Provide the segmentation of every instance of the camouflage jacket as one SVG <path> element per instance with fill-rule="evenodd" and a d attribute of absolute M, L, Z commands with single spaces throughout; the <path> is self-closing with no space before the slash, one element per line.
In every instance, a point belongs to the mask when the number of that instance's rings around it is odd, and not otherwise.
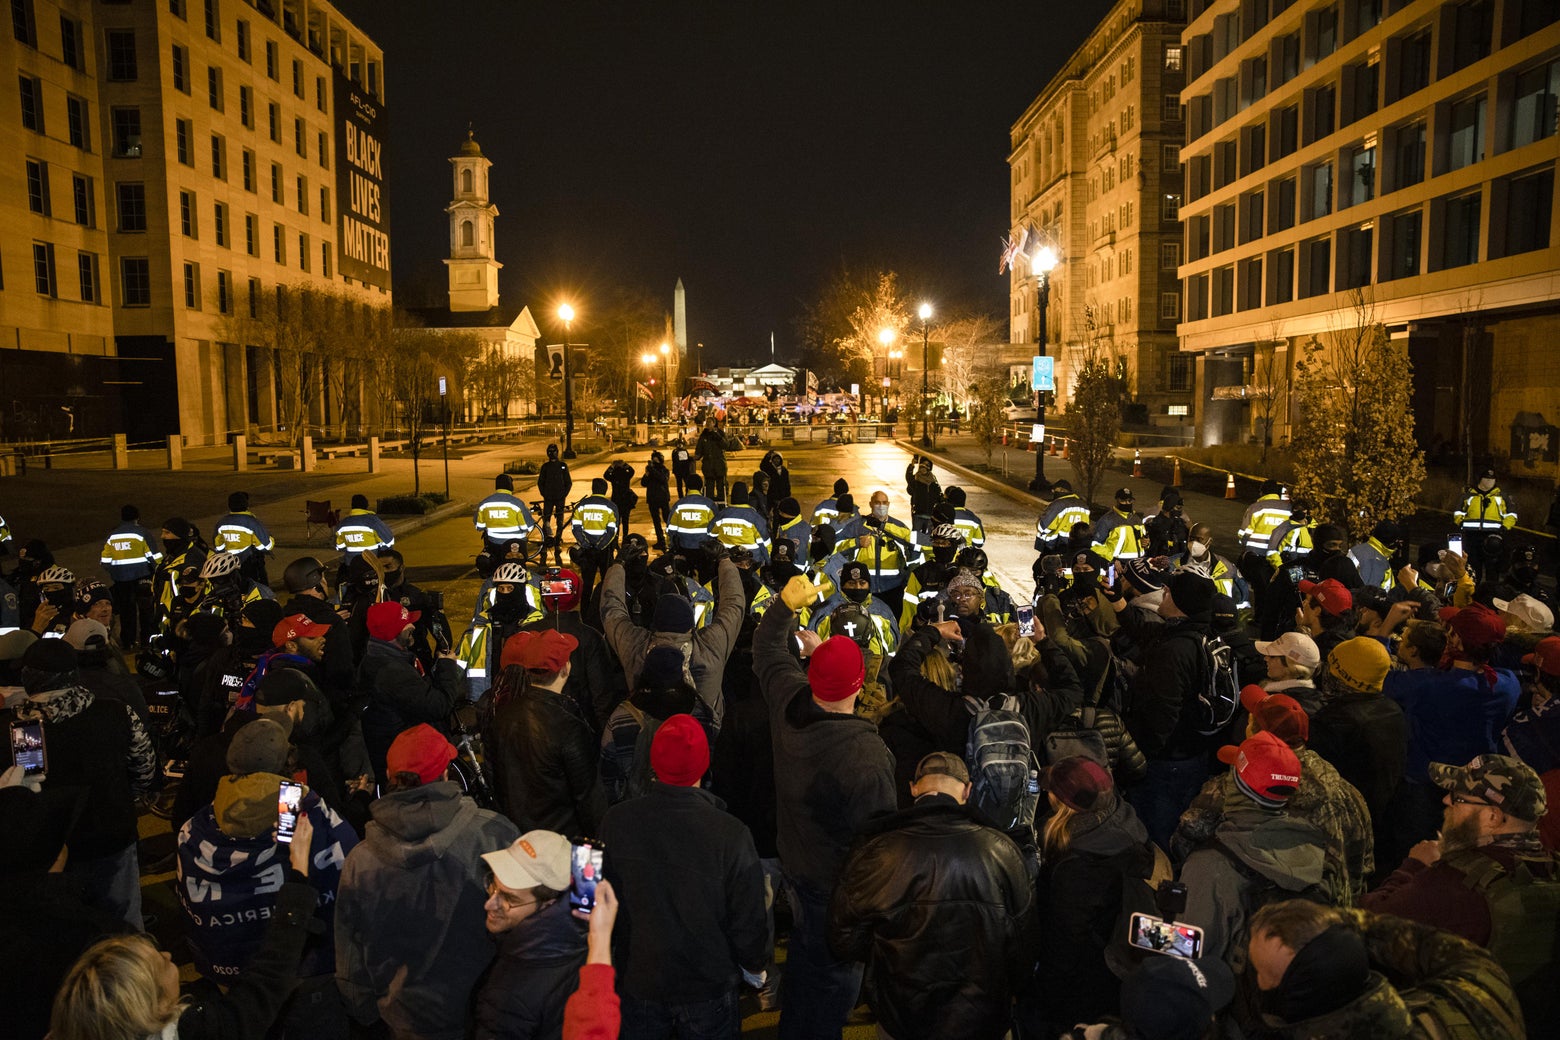
<path fill-rule="evenodd" d="M 1368 807 L 1359 791 L 1342 778 L 1334 767 L 1308 748 L 1297 750 L 1302 766 L 1301 783 L 1285 809 L 1285 814 L 1311 823 L 1327 836 L 1322 884 L 1327 889 L 1335 906 L 1353 906 L 1364 892 L 1367 878 L 1374 870 L 1372 825 Z M 1209 779 L 1181 817 L 1171 843 L 1171 858 L 1181 862 L 1194 848 L 1207 842 L 1230 808 L 1249 805 L 1250 801 L 1237 791 L 1232 773 L 1226 772 Z"/>
<path fill-rule="evenodd" d="M 1356 910 L 1339 911 L 1348 925 L 1359 930 L 1365 942 L 1372 971 L 1364 994 L 1333 1012 L 1298 1022 L 1285 1022 L 1265 1015 L 1266 1036 L 1281 1040 L 1521 1040 L 1527 1033 L 1510 982 L 1487 951 L 1448 933 L 1404 919 Z"/>

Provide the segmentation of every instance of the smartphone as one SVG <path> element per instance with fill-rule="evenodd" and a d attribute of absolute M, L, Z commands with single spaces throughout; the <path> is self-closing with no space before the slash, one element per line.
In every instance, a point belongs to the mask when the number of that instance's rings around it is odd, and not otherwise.
<path fill-rule="evenodd" d="M 564 597 L 572 595 L 575 590 L 573 582 L 567 579 L 559 579 L 555 580 L 543 580 L 540 585 L 543 597 Z"/>
<path fill-rule="evenodd" d="M 571 882 L 569 901 L 571 910 L 588 915 L 594 907 L 597 884 L 601 878 L 604 853 L 604 847 L 597 841 L 583 839 L 571 844 Z"/>
<path fill-rule="evenodd" d="M 1115 587 L 1117 580 L 1117 568 L 1113 562 L 1106 571 L 1106 582 L 1108 586 Z"/>
<path fill-rule="evenodd" d="M 10 723 L 10 744 L 14 763 L 23 766 L 25 777 L 44 779 L 47 771 L 47 759 L 42 720 L 26 721 L 17 720 Z"/>
<path fill-rule="evenodd" d="M 1202 929 L 1192 925 L 1168 923 L 1161 918 L 1141 912 L 1132 913 L 1129 921 L 1128 940 L 1133 947 L 1151 952 L 1192 959 L 1202 955 L 1204 933 Z"/>
<path fill-rule="evenodd" d="M 1459 555 L 1463 554 L 1463 539 L 1461 535 L 1456 535 L 1448 537 L 1448 550 Z"/>
<path fill-rule="evenodd" d="M 282 843 L 290 843 L 294 837 L 303 791 L 303 785 L 289 781 L 284 781 L 280 784 L 278 808 L 277 840 Z"/>
<path fill-rule="evenodd" d="M 1032 636 L 1034 632 L 1034 607 L 1025 605 L 1015 607 L 1015 616 L 1019 629 L 1019 635 L 1026 638 Z"/>

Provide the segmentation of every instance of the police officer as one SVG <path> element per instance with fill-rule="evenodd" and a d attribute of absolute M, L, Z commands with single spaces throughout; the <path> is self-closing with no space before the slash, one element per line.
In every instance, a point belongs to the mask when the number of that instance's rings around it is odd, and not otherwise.
<path fill-rule="evenodd" d="M 121 522 L 109 535 L 101 551 L 100 562 L 111 578 L 111 601 L 120 620 L 120 640 L 125 648 L 134 648 L 140 645 L 142 637 L 151 635 L 151 580 L 163 555 L 153 546 L 149 532 L 140 526 L 138 507 L 125 504 L 121 510 Z"/>
<path fill-rule="evenodd" d="M 613 561 L 618 540 L 620 524 L 617 508 L 607 495 L 609 486 L 605 477 L 592 479 L 591 494 L 580 500 L 574 508 L 571 529 L 576 546 L 571 552 L 571 557 L 581 576 L 581 602 L 591 609 L 597 579 Z M 594 621 L 594 609 L 588 619 Z"/>
<path fill-rule="evenodd" d="M 867 651 L 882 657 L 890 656 L 897 651 L 900 632 L 898 622 L 889 606 L 873 595 L 870 570 L 865 563 L 853 561 L 845 563 L 840 572 L 839 590 L 809 614 L 808 628 L 826 639 L 833 634 L 844 634 L 862 643 L 855 631 L 842 631 L 834 626 L 834 615 L 848 605 L 854 605 L 869 618 L 872 629 Z"/>
<path fill-rule="evenodd" d="M 885 491 L 878 490 L 870 497 L 870 514 L 850 519 L 839 531 L 839 543 L 854 542 L 854 548 L 848 551 L 850 558 L 866 565 L 871 575 L 871 586 L 874 597 L 883 601 L 892 616 L 900 609 L 910 567 L 920 562 L 922 555 L 910 526 L 889 514 L 889 500 Z"/>
<path fill-rule="evenodd" d="M 250 510 L 250 495 L 241 491 L 230 494 L 228 501 L 229 513 L 220 519 L 216 527 L 213 547 L 215 551 L 230 553 L 238 557 L 245 577 L 259 584 L 269 586 L 265 558 L 274 550 L 274 540 L 263 524 Z"/>
<path fill-rule="evenodd" d="M 154 575 L 153 593 L 157 608 L 159 634 L 171 633 L 173 624 L 182 613 L 180 608 L 187 600 L 192 602 L 195 592 L 185 590 L 185 584 L 198 584 L 198 576 L 209 550 L 196 527 L 183 517 L 171 517 L 164 524 L 160 536 L 162 559 Z"/>
<path fill-rule="evenodd" d="M 1184 505 L 1181 494 L 1173 488 L 1165 488 L 1162 494 L 1160 511 L 1144 520 L 1144 530 L 1148 537 L 1148 556 L 1174 556 L 1185 552 L 1190 534 L 1188 525 L 1184 517 Z"/>
<path fill-rule="evenodd" d="M 516 555 L 510 547 L 523 544 L 529 533 L 535 526 L 534 518 L 526 504 L 514 494 L 512 478 L 507 474 L 500 474 L 495 479 L 495 491 L 478 504 L 474 517 L 474 526 L 484 541 L 484 549 L 478 560 L 478 571 L 489 576 L 503 558 Z"/>
<path fill-rule="evenodd" d="M 801 508 L 798 500 L 793 497 L 780 498 L 775 507 L 776 521 L 773 540 L 776 545 L 781 538 L 789 539 L 794 543 L 798 559 L 805 558 L 808 552 L 811 535 L 811 528 L 806 519 L 800 516 Z"/>
<path fill-rule="evenodd" d="M 677 494 L 680 499 L 688 493 L 687 478 L 694 473 L 693 457 L 686 444 L 685 438 L 680 432 L 672 449 L 672 473 L 675 480 Z"/>
<path fill-rule="evenodd" d="M 1062 479 L 1051 484 L 1054 497 L 1037 521 L 1034 547 L 1037 552 L 1052 554 L 1063 552 L 1067 546 L 1070 533 L 1077 523 L 1090 524 L 1092 520 L 1089 508 L 1073 490 L 1069 481 Z"/>
<path fill-rule="evenodd" d="M 355 556 L 364 551 L 386 549 L 394 545 L 394 536 L 388 525 L 376 514 L 370 510 L 367 497 L 356 493 L 352 497 L 349 511 L 339 522 L 335 532 L 335 548 L 348 557 Z"/>
<path fill-rule="evenodd" d="M 1297 498 L 1292 500 L 1290 514 L 1273 532 L 1269 540 L 1267 559 L 1274 571 L 1310 552 L 1313 547 L 1312 533 L 1315 523 L 1311 516 L 1309 500 Z"/>
<path fill-rule="evenodd" d="M 768 523 L 760 513 L 747 503 L 747 485 L 739 480 L 732 485 L 731 502 L 716 513 L 710 532 L 728 549 L 739 548 L 748 550 L 757 566 L 762 567 L 768 563 L 770 544 Z"/>
<path fill-rule="evenodd" d="M 542 524 L 544 539 L 544 551 L 547 546 L 554 548 L 555 562 L 562 565 L 561 538 L 565 524 L 564 517 L 568 495 L 572 489 L 573 480 L 566 461 L 560 460 L 558 444 L 549 442 L 546 449 L 547 459 L 540 468 L 537 481 L 537 489 L 543 499 Z"/>
<path fill-rule="evenodd" d="M 1147 556 L 1148 543 L 1141 516 L 1133 510 L 1134 496 L 1130 488 L 1122 487 L 1115 492 L 1113 510 L 1103 515 L 1095 526 L 1093 534 L 1093 551 L 1111 562 L 1122 562 Z"/>
<path fill-rule="evenodd" d="M 691 552 L 700 549 L 710 536 L 717 510 L 715 503 L 702 494 L 703 483 L 698 474 L 689 472 L 683 481 L 687 491 L 672 509 L 667 526 L 673 551 Z"/>
<path fill-rule="evenodd" d="M 837 504 L 839 497 L 850 494 L 848 482 L 842 478 L 835 479 L 832 490 L 833 495 L 820 501 L 815 507 L 809 521 L 811 527 L 816 528 L 819 524 L 826 523 L 837 528 L 837 524 L 841 521 L 841 514 Z"/>
<path fill-rule="evenodd" d="M 964 543 L 962 531 L 950 521 L 936 527 L 930 532 L 931 548 L 930 557 L 911 569 L 904 594 L 899 620 L 901 633 L 911 628 L 920 604 L 935 601 L 942 593 L 948 580 L 955 572 L 955 560 Z"/>
<path fill-rule="evenodd" d="M 1463 505 L 1454 514 L 1454 522 L 1460 526 L 1463 540 L 1463 550 L 1471 567 L 1483 578 L 1485 539 L 1490 535 L 1515 526 L 1518 517 L 1516 513 L 1508 510 L 1505 498 L 1497 483 L 1495 470 L 1487 467 L 1472 487 L 1468 488 Z"/>
<path fill-rule="evenodd" d="M 1258 499 L 1248 507 L 1236 535 L 1242 553 L 1236 566 L 1251 588 L 1257 609 L 1261 611 L 1264 592 L 1271 579 L 1273 569 L 1267 561 L 1273 534 L 1290 517 L 1294 504 L 1283 496 L 1283 487 L 1275 480 L 1265 480 L 1260 486 Z"/>
<path fill-rule="evenodd" d="M 978 548 L 983 547 L 985 540 L 985 532 L 981 518 L 966 506 L 967 498 L 965 490 L 959 486 L 949 486 L 944 492 L 944 501 L 953 508 L 953 518 L 950 522 L 961 532 L 965 545 Z"/>
<path fill-rule="evenodd" d="M 1394 586 L 1396 572 L 1407 563 L 1406 554 L 1408 535 L 1405 525 L 1398 521 L 1384 520 L 1376 524 L 1365 541 L 1355 545 L 1347 553 L 1358 571 L 1363 586 L 1390 592 Z"/>

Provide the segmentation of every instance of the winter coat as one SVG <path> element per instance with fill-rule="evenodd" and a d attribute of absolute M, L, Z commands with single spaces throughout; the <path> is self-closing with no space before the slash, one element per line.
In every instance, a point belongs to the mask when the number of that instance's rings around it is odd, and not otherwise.
<path fill-rule="evenodd" d="M 740 631 L 746 607 L 740 575 L 732 561 L 723 558 L 718 565 L 717 600 L 713 617 L 707 625 L 686 633 L 654 632 L 635 623 L 630 616 L 624 596 L 624 571 L 620 564 L 609 567 L 603 581 L 601 599 L 601 618 L 608 642 L 621 663 L 629 689 L 636 689 L 646 656 L 655 646 L 672 645 L 683 649 L 688 676 L 711 711 L 718 727 L 723 712 L 721 678 L 729 655 Z"/>
<path fill-rule="evenodd" d="M 1403 779 L 1409 734 L 1402 708 L 1394 701 L 1375 693 L 1347 693 L 1325 696 L 1321 708 L 1310 717 L 1307 746 L 1333 766 L 1343 780 L 1360 791 L 1378 830 Z"/>
<path fill-rule="evenodd" d="M 580 645 L 570 655 L 571 671 L 563 692 L 576 702 L 595 728 L 600 728 L 627 693 L 622 671 L 600 631 L 590 626 L 577 611 L 556 612 L 544 610 L 544 618 L 521 625 L 521 631 L 557 630 L 574 637 Z"/>
<path fill-rule="evenodd" d="M 924 481 L 912 478 L 908 483 L 907 488 L 911 503 L 911 512 L 916 518 L 929 516 L 933 508 L 943 500 L 943 490 L 934 476 Z"/>
<path fill-rule="evenodd" d="M 1283 694 L 1298 702 L 1314 725 L 1314 717 L 1322 706 L 1322 696 L 1312 679 L 1293 679 L 1276 681 L 1264 679 L 1257 683 L 1267 694 Z"/>
<path fill-rule="evenodd" d="M 1285 815 L 1309 822 L 1326 836 L 1323 885 L 1332 896 L 1335 906 L 1353 906 L 1365 890 L 1366 880 L 1375 870 L 1372 818 L 1364 798 L 1327 761 L 1311 749 L 1302 747 L 1296 751 L 1301 763 L 1301 782 L 1284 809 Z M 1180 819 L 1171 843 L 1171 854 L 1181 859 L 1193 848 L 1207 843 L 1215 834 L 1227 811 L 1239 810 L 1252 804 L 1236 787 L 1233 772 L 1225 772 L 1209 779 Z"/>
<path fill-rule="evenodd" d="M 513 824 L 496 813 L 478 808 L 454 782 L 443 781 L 385 795 L 374 803 L 366 837 L 347 858 L 338 890 L 335 939 L 338 983 L 349 1012 L 363 1026 L 382 1020 L 397 1038 L 463 1040 L 467 1032 L 472 989 L 494 955 L 484 927 L 487 869 L 479 856 L 508 846 L 520 835 Z"/>
<path fill-rule="evenodd" d="M 1278 888 L 1277 899 L 1289 898 L 1323 882 L 1326 836 L 1310 823 L 1282 812 L 1263 809 L 1248 801 L 1243 807 L 1228 806 L 1209 843 L 1193 851 L 1181 867 L 1180 878 L 1188 887 L 1187 908 L 1181 918 L 1204 927 L 1203 955 L 1226 959 L 1238 976 L 1246 963 L 1249 889 L 1268 883 Z"/>
<path fill-rule="evenodd" d="M 788 874 L 821 894 L 832 890 L 853 840 L 871 816 L 894 809 L 893 761 L 873 722 L 859 716 L 827 712 L 814 702 L 806 671 L 792 651 L 797 616 L 781 599 L 768 607 L 753 636 L 753 669 L 769 713 L 775 768 L 778 852 Z"/>
<path fill-rule="evenodd" d="M 196 968 L 208 980 L 226 986 L 242 974 L 262 943 L 288 863 L 288 848 L 276 841 L 272 828 L 253 835 L 231 832 L 227 812 L 235 802 L 276 802 L 279 777 L 259 773 L 226 779 L 215 803 L 206 806 L 182 826 L 177 843 L 177 891 Z M 304 795 L 300 808 L 314 827 L 308 883 L 317 895 L 316 917 L 323 929 L 320 939 L 311 941 L 297 973 L 301 977 L 335 974 L 334 924 L 337 888 L 343 862 L 359 841 L 353 830 L 312 791 Z"/>
<path fill-rule="evenodd" d="M 1428 763 L 1466 763 L 1477 755 L 1500 752 L 1500 736 L 1520 697 L 1520 684 L 1512 673 L 1496 669 L 1496 683 L 1489 684 L 1481 670 L 1427 668 L 1388 673 L 1381 693 L 1401 706 L 1408 724 L 1409 738 L 1404 780 L 1421 785 L 1429 784 Z"/>
<path fill-rule="evenodd" d="M 1142 653 L 1142 666 L 1131 683 L 1126 714 L 1128 728 L 1148 760 L 1179 759 L 1201 756 L 1221 741 L 1198 733 L 1198 697 L 1208 691 L 1210 661 L 1202 642 L 1209 637 L 1208 625 L 1190 619 L 1164 626 L 1164 632 Z M 1130 608 L 1118 617 L 1131 617 Z"/>
<path fill-rule="evenodd" d="M 658 505 L 669 510 L 670 504 L 670 482 L 673 476 L 664 463 L 652 460 L 646 465 L 639 484 L 647 490 L 645 496 L 649 505 Z"/>
<path fill-rule="evenodd" d="M 1361 933 L 1372 969 L 1364 993 L 1343 1007 L 1313 1018 L 1290 1023 L 1264 1014 L 1264 1023 L 1274 1040 L 1441 1040 L 1452 1037 L 1476 1037 L 1480 1040 L 1520 1040 L 1527 1036 L 1509 980 L 1486 951 L 1442 930 L 1396 917 L 1349 909 L 1342 912 L 1346 925 Z"/>
<path fill-rule="evenodd" d="M 381 784 L 385 784 L 385 761 L 390 745 L 401 732 L 425 722 L 442 731 L 447 730 L 449 716 L 467 689 L 459 663 L 449 658 L 438 659 L 431 677 L 422 674 L 414 653 L 394 643 L 371 638 L 359 669 L 358 688 L 369 697 L 362 716 L 362 729 L 376 776 Z"/>
<path fill-rule="evenodd" d="M 702 471 L 706 477 L 713 475 L 724 477 L 727 471 L 726 444 L 726 436 L 720 429 L 706 428 L 699 435 L 695 444 L 694 458 L 701 463 Z"/>
<path fill-rule="evenodd" d="M 792 496 L 791 479 L 789 469 L 782 463 L 776 463 L 776 453 L 770 451 L 760 463 L 760 468 L 770 476 L 770 482 L 769 497 L 771 501 L 777 502 Z"/>
<path fill-rule="evenodd" d="M 541 827 L 569 836 L 594 835 L 607 805 L 599 775 L 597 735 L 576 703 L 566 695 L 530 685 L 519 666 L 510 666 L 495 692 L 490 723 L 484 737 L 498 808 L 524 832 Z"/>
<path fill-rule="evenodd" d="M 611 807 L 602 823 L 601 838 L 606 849 L 603 875 L 610 877 L 622 909 L 613 934 L 620 992 L 640 999 L 673 1004 L 711 1000 L 739 988 L 742 970 L 758 975 L 769 960 L 769 942 L 764 878 L 750 834 L 717 797 L 695 787 L 672 786 L 656 781 L 648 795 Z"/>
<path fill-rule="evenodd" d="M 630 797 L 630 782 L 636 771 L 636 753 L 644 726 L 656 727 L 674 714 L 690 714 L 703 727 L 711 747 L 715 745 L 717 734 L 708 708 L 690 686 L 641 689 L 616 708 L 608 719 L 601 738 L 600 769 L 602 785 L 609 803 L 614 805 Z M 650 775 L 647 761 L 644 765 L 644 775 Z"/>
<path fill-rule="evenodd" d="M 900 1040 L 954 1040 L 1002 1036 L 1010 1026 L 1012 996 L 1028 976 L 1033 963 L 1034 894 L 1020 849 L 1001 832 L 983 825 L 950 796 L 935 794 L 922 797 L 910 808 L 869 823 L 844 865 L 830 903 L 828 937 L 832 952 L 841 959 L 866 962 L 866 996 L 884 1032 Z"/>
<path fill-rule="evenodd" d="M 545 461 L 539 469 L 536 486 L 543 499 L 547 501 L 560 502 L 566 500 L 572 488 L 573 480 L 567 463 L 561 460 Z"/>
<path fill-rule="evenodd" d="M 726 711 L 719 734 L 712 747 L 711 791 L 724 800 L 728 810 L 748 827 L 760 858 L 776 859 L 776 803 L 773 744 L 768 713 L 752 668 L 751 630 L 746 640 L 740 640 L 729 661 L 723 685 Z"/>
<path fill-rule="evenodd" d="M 1127 801 L 1115 796 L 1107 809 L 1074 815 L 1068 826 L 1069 839 L 1066 849 L 1057 857 L 1042 862 L 1037 888 L 1039 894 L 1037 931 L 1042 938 L 1036 977 L 1040 990 L 1040 1004 L 1054 1028 L 1044 1034 L 1051 1037 L 1072 1028 L 1075 1023 L 1098 1021 L 1101 1015 L 1114 1013 L 1119 1003 L 1120 981 L 1106 964 L 1105 949 L 1119 944 L 1124 890 L 1142 878 L 1141 891 L 1146 894 L 1156 858 L 1145 828 Z"/>
<path fill-rule="evenodd" d="M 562 1037 L 565 1003 L 578 986 L 579 970 L 584 964 L 587 952 L 586 925 L 572 916 L 566 895 L 541 908 L 514 927 L 494 937 L 497 953 L 475 990 L 475 1040 L 557 1040 Z"/>

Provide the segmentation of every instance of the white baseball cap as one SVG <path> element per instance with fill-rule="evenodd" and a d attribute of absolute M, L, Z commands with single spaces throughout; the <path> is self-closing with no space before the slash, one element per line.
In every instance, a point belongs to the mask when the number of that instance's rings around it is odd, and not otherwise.
<path fill-rule="evenodd" d="M 568 840 L 557 832 L 534 830 L 523 835 L 510 846 L 482 856 L 500 884 L 511 890 L 524 890 L 539 886 L 558 891 L 568 890 L 571 880 L 571 846 Z"/>
<path fill-rule="evenodd" d="M 1550 608 L 1530 595 L 1520 594 L 1510 600 L 1492 599 L 1492 604 L 1497 611 L 1508 615 L 1519 622 L 1530 632 L 1547 632 L 1553 629 L 1554 616 Z"/>
<path fill-rule="evenodd" d="M 1254 646 L 1258 653 L 1264 656 L 1282 657 L 1313 671 L 1320 666 L 1321 658 L 1318 646 L 1309 635 L 1290 630 L 1271 642 L 1255 641 Z"/>

